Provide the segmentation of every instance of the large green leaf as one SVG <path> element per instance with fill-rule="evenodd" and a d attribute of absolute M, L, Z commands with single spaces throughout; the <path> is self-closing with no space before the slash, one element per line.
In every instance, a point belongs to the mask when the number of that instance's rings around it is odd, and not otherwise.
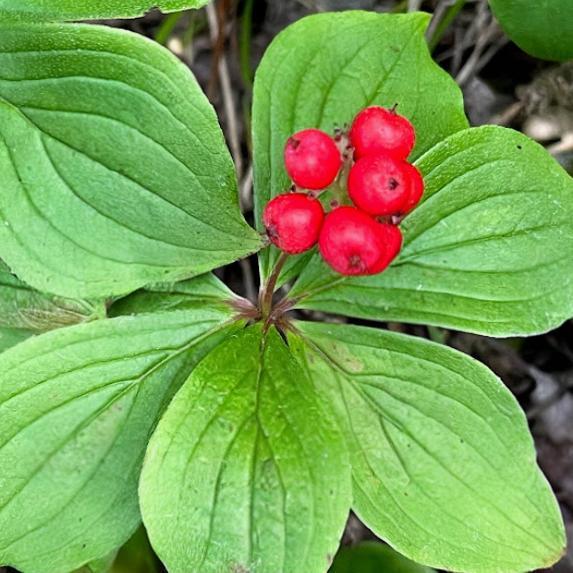
<path fill-rule="evenodd" d="M 29 330 L 23 329 L 0 327 L 0 353 L 4 351 L 34 335 L 34 332 Z"/>
<path fill-rule="evenodd" d="M 109 310 L 109 315 L 114 316 L 193 308 L 200 308 L 206 306 L 221 305 L 226 307 L 241 299 L 211 272 L 189 280 L 176 283 L 157 284 L 136 292 L 114 303 Z"/>
<path fill-rule="evenodd" d="M 531 0 L 489 0 L 494 13 L 507 35 L 526 52 L 543 59 L 562 61 L 573 58 L 573 2 L 569 0 L 548 0 L 531 2 Z"/>
<path fill-rule="evenodd" d="M 4 22 L 13 21 L 23 21 L 34 22 L 51 20 L 52 21 L 98 19 L 111 18 L 132 18 L 144 15 L 149 9 L 158 8 L 164 12 L 171 12 L 191 8 L 199 8 L 207 4 L 209 0 L 74 0 L 0 0 L 0 21 Z"/>
<path fill-rule="evenodd" d="M 276 38 L 267 51 L 257 71 L 254 90 L 253 117 L 254 171 L 257 221 L 261 229 L 261 212 L 269 199 L 285 190 L 289 182 L 283 164 L 283 150 L 287 138 L 297 130 L 309 127 L 319 127 L 331 132 L 335 126 L 342 126 L 350 122 L 359 110 L 373 104 L 391 106 L 398 102 L 400 112 L 412 120 L 417 130 L 417 145 L 412 157 L 416 157 L 447 136 L 467 126 L 461 93 L 454 81 L 431 60 L 424 34 L 430 16 L 426 14 L 391 15 L 357 11 L 312 15 L 289 27 Z M 262 275 L 268 275 L 277 254 L 274 249 L 261 252 Z"/>
<path fill-rule="evenodd" d="M 105 304 L 70 299 L 44 294 L 31 288 L 11 274 L 4 264 L 0 260 L 0 353 L 37 333 L 86 321 L 92 318 L 105 316 Z"/>
<path fill-rule="evenodd" d="M 117 555 L 117 551 L 112 551 L 112 552 L 98 559 L 91 561 L 82 567 L 71 573 L 110 573 L 114 562 Z"/>
<path fill-rule="evenodd" d="M 352 455 L 355 511 L 372 530 L 409 558 L 431 566 L 471 573 L 517 573 L 546 567 L 558 560 L 565 547 L 564 528 L 556 501 L 535 460 L 535 451 L 524 415 L 513 396 L 487 368 L 465 355 L 441 345 L 399 334 L 361 327 L 312 323 L 298 323 L 305 343 L 293 337 L 292 342 L 300 345 L 308 371 L 335 406 L 340 420 L 347 420 L 346 433 Z"/>
<path fill-rule="evenodd" d="M 176 280 L 210 270 L 258 249 L 261 240 L 243 219 L 238 206 L 234 168 L 214 112 L 186 66 L 161 47 L 135 34 L 94 26 L 49 24 L 38 26 L 0 26 L 0 239 L 0 255 L 21 279 L 40 290 L 73 297 L 88 298 L 124 294 L 151 282 Z"/>
<path fill-rule="evenodd" d="M 145 448 L 158 417 L 194 366 L 229 330 L 230 312 L 206 308 L 201 310 L 172 312 L 99 321 L 57 330 L 31 339 L 0 355 L 0 564 L 8 564 L 26 572 L 59 573 L 73 569 L 109 553 L 127 540 L 139 523 L 137 483 Z"/>
<path fill-rule="evenodd" d="M 27 330 L 33 332 L 41 332 L 82 322 L 94 317 L 106 315 L 103 303 L 94 303 L 48 295 L 35 290 L 21 281 L 7 270 L 0 261 L 0 328 L 9 328 Z"/>
<path fill-rule="evenodd" d="M 396 552 L 386 545 L 375 542 L 366 542 L 354 547 L 342 548 L 337 555 L 329 573 L 433 573 L 433 570 L 421 565 L 419 565 L 407 559 Z"/>
<path fill-rule="evenodd" d="M 492 126 L 459 132 L 423 155 L 418 164 L 425 176 L 427 188 L 424 201 L 404 222 L 405 245 L 399 258 L 388 271 L 374 277 L 346 278 L 333 273 L 317 260 L 312 262 L 293 289 L 292 297 L 304 297 L 297 306 L 373 319 L 432 324 L 496 336 L 526 335 L 543 332 L 555 327 L 573 315 L 573 180 L 542 147 L 517 132 Z"/>
<path fill-rule="evenodd" d="M 165 570 L 161 565 L 149 542 L 145 529 L 142 525 L 125 545 L 120 550 L 114 563 L 112 568 L 109 573 L 160 573 Z"/>
<path fill-rule="evenodd" d="M 272 329 L 264 336 L 259 325 L 249 328 L 217 348 L 200 364 L 174 399 L 153 437 L 146 455 L 140 488 L 142 515 L 153 546 L 171 573 L 214 573 L 247 571 L 255 573 L 324 573 L 336 550 L 350 506 L 350 471 L 343 438 L 329 410 L 318 400 L 311 382 L 276 331 Z"/>

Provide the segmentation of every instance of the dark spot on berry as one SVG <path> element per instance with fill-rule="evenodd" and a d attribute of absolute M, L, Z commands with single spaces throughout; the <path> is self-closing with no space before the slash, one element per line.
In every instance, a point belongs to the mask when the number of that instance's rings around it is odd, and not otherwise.
<path fill-rule="evenodd" d="M 349 268 L 355 270 L 357 270 L 362 273 L 366 270 L 363 262 L 359 255 L 353 255 L 349 257 Z"/>
<path fill-rule="evenodd" d="M 271 225 L 267 227 L 267 234 L 271 240 L 275 240 L 278 239 L 278 231 L 275 225 Z"/>
<path fill-rule="evenodd" d="M 399 186 L 399 183 L 395 178 L 391 177 L 388 184 L 389 189 L 394 190 Z"/>
<path fill-rule="evenodd" d="M 291 148 L 296 150 L 299 146 L 301 141 L 293 137 L 290 137 L 288 140 L 288 144 Z"/>
<path fill-rule="evenodd" d="M 522 150 L 522 145 L 517 145 L 517 149 L 520 150 Z"/>

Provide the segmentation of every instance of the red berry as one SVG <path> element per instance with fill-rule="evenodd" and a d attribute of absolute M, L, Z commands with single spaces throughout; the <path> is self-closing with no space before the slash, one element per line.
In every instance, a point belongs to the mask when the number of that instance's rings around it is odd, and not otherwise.
<path fill-rule="evenodd" d="M 318 200 L 301 193 L 288 193 L 277 196 L 266 205 L 263 215 L 263 221 L 271 242 L 284 252 L 291 254 L 301 253 L 311 248 L 317 243 L 324 218 L 324 209 Z"/>
<path fill-rule="evenodd" d="M 338 208 L 327 215 L 320 234 L 319 247 L 322 257 L 337 272 L 344 275 L 372 275 L 377 274 L 385 270 L 399 252 L 402 244 L 402 237 L 399 227 L 377 222 L 365 213 L 353 207 L 345 207 Z"/>
<path fill-rule="evenodd" d="M 331 185 L 336 178 L 341 167 L 342 161 L 341 154 L 334 140 L 326 133 L 317 129 L 308 129 L 299 132 L 290 137 L 285 145 L 284 157 L 286 169 L 293 182 L 300 188 L 314 190 L 321 190 Z"/>
<path fill-rule="evenodd" d="M 355 157 L 358 158 L 381 151 L 389 152 L 401 159 L 406 159 L 414 147 L 415 141 L 415 130 L 409 120 L 393 111 L 377 106 L 373 106 L 365 109 L 358 114 L 353 123 L 349 135 L 351 143 L 355 150 Z"/>
<path fill-rule="evenodd" d="M 388 216 L 403 212 L 411 193 L 411 177 L 404 167 L 405 163 L 386 153 L 377 153 L 379 154 L 365 156 L 357 161 L 350 171 L 347 184 L 349 196 L 358 208 L 373 216 Z"/>
<path fill-rule="evenodd" d="M 419 203 L 423 195 L 425 186 L 424 181 L 420 172 L 414 165 L 404 162 L 403 166 L 410 179 L 410 193 L 402 211 L 403 214 L 406 214 L 413 210 Z"/>

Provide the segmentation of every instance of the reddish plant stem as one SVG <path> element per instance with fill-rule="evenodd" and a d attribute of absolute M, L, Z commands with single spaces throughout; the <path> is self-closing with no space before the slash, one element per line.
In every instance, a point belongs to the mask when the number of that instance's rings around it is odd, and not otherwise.
<path fill-rule="evenodd" d="M 279 277 L 289 256 L 288 254 L 283 252 L 279 257 L 271 274 L 265 284 L 261 292 L 259 299 L 260 303 L 259 303 L 261 315 L 265 320 L 271 315 L 272 307 L 273 297 Z"/>

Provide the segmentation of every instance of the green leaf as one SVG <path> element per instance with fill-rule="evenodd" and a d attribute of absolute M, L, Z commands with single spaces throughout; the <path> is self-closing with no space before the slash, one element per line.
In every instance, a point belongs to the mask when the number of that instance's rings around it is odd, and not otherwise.
<path fill-rule="evenodd" d="M 110 573 L 159 573 L 164 571 L 150 544 L 144 527 L 142 525 L 132 537 L 120 550 L 114 563 Z"/>
<path fill-rule="evenodd" d="M 329 573 L 432 573 L 433 570 L 413 562 L 400 555 L 389 547 L 380 543 L 372 542 L 366 542 L 357 546 L 348 548 L 342 548 L 337 555 Z"/>
<path fill-rule="evenodd" d="M 0 563 L 36 573 L 59 573 L 72 570 L 117 548 L 130 537 L 140 521 L 137 497 L 137 483 L 146 446 L 157 419 L 197 362 L 232 329 L 230 312 L 206 308 L 194 311 L 182 311 L 98 321 L 53 331 L 31 339 L 0 355 L 0 465 L 2 469 L 0 495 Z"/>
<path fill-rule="evenodd" d="M 82 322 L 96 317 L 105 315 L 105 308 L 103 303 L 94 303 L 86 301 L 68 299 L 45 294 L 35 290 L 24 283 L 12 274 L 0 262 L 0 328 L 15 329 L 33 332 L 41 332 Z"/>
<path fill-rule="evenodd" d="M 73 573 L 109 573 L 115 560 L 117 553 L 116 549 L 105 556 L 101 558 L 91 561 L 84 566 L 77 570 Z"/>
<path fill-rule="evenodd" d="M 0 0 L 0 21 L 4 22 L 17 21 L 26 21 L 30 22 L 122 18 L 133 18 L 142 16 L 152 8 L 157 8 L 166 13 L 192 8 L 199 8 L 209 3 L 209 0 L 70 0 L 17 0 Z"/>
<path fill-rule="evenodd" d="M 507 129 L 490 126 L 459 132 L 436 146 L 418 161 L 427 185 L 424 201 L 403 223 L 405 245 L 399 258 L 388 271 L 373 277 L 347 278 L 336 275 L 316 259 L 305 271 L 291 293 L 292 298 L 302 297 L 297 307 L 326 311 L 371 319 L 428 324 L 496 336 L 530 335 L 552 329 L 573 315 L 573 180 L 542 147 L 521 134 Z"/>
<path fill-rule="evenodd" d="M 179 280 L 211 270 L 260 248 L 260 237 L 245 223 L 238 206 L 234 168 L 214 112 L 187 67 L 158 45 L 132 33 L 94 26 L 50 24 L 0 27 L 0 255 L 21 279 L 40 290 L 77 298 L 98 298 L 124 294 L 150 283 Z"/>
<path fill-rule="evenodd" d="M 334 127 L 349 124 L 360 109 L 374 104 L 391 106 L 398 102 L 400 112 L 413 121 L 419 138 L 412 157 L 416 157 L 450 134 L 467 127 L 461 92 L 453 80 L 432 61 L 424 35 L 430 16 L 426 14 L 391 15 L 357 11 L 315 15 L 302 19 L 278 35 L 267 51 L 257 71 L 254 90 L 253 123 L 255 198 L 258 227 L 262 230 L 261 213 L 267 201 L 287 188 L 290 184 L 283 165 L 283 148 L 289 136 L 302 128 L 319 127 L 332 133 Z M 261 266 L 264 277 L 268 275 L 277 255 L 276 249 L 261 252 Z"/>
<path fill-rule="evenodd" d="M 219 346 L 200 364 L 174 399 L 152 438 L 145 460 L 140 487 L 142 514 L 152 545 L 171 573 L 214 573 L 248 571 L 260 573 L 323 573 L 329 565 L 344 527 L 350 504 L 349 464 L 341 433 L 331 414 L 317 398 L 312 384 L 274 328 L 264 336 L 258 324 Z"/>
<path fill-rule="evenodd" d="M 335 406 L 339 419 L 346 420 L 346 432 L 352 457 L 355 511 L 370 528 L 408 558 L 437 568 L 474 573 L 516 573 L 547 567 L 560 558 L 565 546 L 564 527 L 557 503 L 546 480 L 536 464 L 534 445 L 524 415 L 515 399 L 498 378 L 484 366 L 463 354 L 438 344 L 408 336 L 361 327 L 312 323 L 296 323 L 306 342 L 300 344 L 294 336 L 290 344 L 299 344 L 306 366 L 316 383 Z"/>
<path fill-rule="evenodd" d="M 177 283 L 156 284 L 128 296 L 114 303 L 109 312 L 109 316 L 116 316 L 185 309 L 200 308 L 206 306 L 221 305 L 227 308 L 236 301 L 241 299 L 213 274 L 208 273 L 195 278 Z"/>
<path fill-rule="evenodd" d="M 86 321 L 91 319 L 104 317 L 106 312 L 104 303 L 83 301 L 63 298 L 42 293 L 33 289 L 15 277 L 0 260 L 0 353 L 34 335 L 46 331 Z"/>
<path fill-rule="evenodd" d="M 0 327 L 0 353 L 16 345 L 30 337 L 34 335 L 34 332 L 28 330 L 22 329 L 16 329 L 12 328 Z"/>
<path fill-rule="evenodd" d="M 573 58 L 573 3 L 569 0 L 548 0 L 541 2 L 531 2 L 531 0 L 489 0 L 492 9 L 503 29 L 514 42 L 525 51 L 534 56 L 549 60 L 563 61 Z"/>

